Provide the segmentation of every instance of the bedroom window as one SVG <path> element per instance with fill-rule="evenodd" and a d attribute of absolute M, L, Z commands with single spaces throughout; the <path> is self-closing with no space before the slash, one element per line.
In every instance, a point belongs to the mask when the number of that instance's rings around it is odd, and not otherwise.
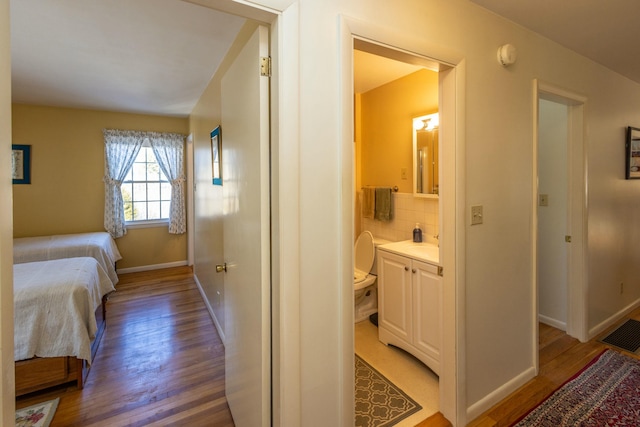
<path fill-rule="evenodd" d="M 150 144 L 146 141 L 141 148 L 132 166 L 127 173 L 121 187 L 124 206 L 125 221 L 136 223 L 148 221 L 169 220 L 171 197 L 171 184 L 161 170 Z"/>

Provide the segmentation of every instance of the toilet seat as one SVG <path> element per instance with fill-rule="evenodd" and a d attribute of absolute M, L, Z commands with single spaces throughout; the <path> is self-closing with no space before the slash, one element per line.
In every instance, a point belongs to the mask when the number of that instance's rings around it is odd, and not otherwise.
<path fill-rule="evenodd" d="M 363 231 L 355 242 L 355 269 L 364 272 L 368 274 L 371 269 L 372 268 L 375 254 L 375 248 L 372 234 L 368 231 Z"/>
<path fill-rule="evenodd" d="M 355 291 L 366 288 L 375 282 L 376 276 L 364 273 L 365 272 L 357 271 L 354 274 L 354 289 Z"/>
<path fill-rule="evenodd" d="M 355 254 L 354 285 L 356 290 L 361 289 L 372 284 L 375 281 L 376 277 L 369 274 L 373 265 L 375 256 L 375 247 L 372 234 L 368 231 L 363 231 L 356 241 L 354 250 Z"/>

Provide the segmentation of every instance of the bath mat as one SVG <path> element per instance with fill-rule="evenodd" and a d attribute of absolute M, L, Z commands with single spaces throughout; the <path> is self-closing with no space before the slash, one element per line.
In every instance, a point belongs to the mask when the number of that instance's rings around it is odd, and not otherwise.
<path fill-rule="evenodd" d="M 16 427 L 48 427 L 55 413 L 59 402 L 59 398 L 41 403 L 17 410 L 16 409 L 15 424 Z"/>
<path fill-rule="evenodd" d="M 607 349 L 594 358 L 588 365 L 512 426 L 517 427 L 554 427 L 599 426 L 619 427 L 640 425 L 640 395 L 637 391 L 640 386 L 640 361 L 613 350 Z"/>
<path fill-rule="evenodd" d="M 601 340 L 603 342 L 630 352 L 636 353 L 640 346 L 640 321 L 630 319 Z"/>
<path fill-rule="evenodd" d="M 370 365 L 355 354 L 355 427 L 380 427 L 391 426 L 422 409 L 420 405 Z"/>

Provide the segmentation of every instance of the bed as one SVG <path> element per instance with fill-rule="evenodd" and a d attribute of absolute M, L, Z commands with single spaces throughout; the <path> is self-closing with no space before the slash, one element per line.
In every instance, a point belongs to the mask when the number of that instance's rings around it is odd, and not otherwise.
<path fill-rule="evenodd" d="M 97 260 L 89 256 L 14 264 L 14 354 L 16 374 L 16 396 L 72 381 L 81 389 L 104 331 L 106 319 L 106 297 L 115 290 L 113 282 Z"/>
<path fill-rule="evenodd" d="M 118 260 L 122 259 L 114 240 L 107 232 L 91 232 L 83 233 L 32 237 L 14 238 L 13 244 L 14 258 L 14 264 L 74 257 L 92 257 L 97 260 L 115 285 L 118 281 L 115 265 Z"/>

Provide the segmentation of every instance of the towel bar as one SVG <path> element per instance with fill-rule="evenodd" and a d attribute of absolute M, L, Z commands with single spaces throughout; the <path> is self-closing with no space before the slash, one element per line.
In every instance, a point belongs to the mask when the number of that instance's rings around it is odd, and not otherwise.
<path fill-rule="evenodd" d="M 398 192 L 399 190 L 398 186 L 395 186 L 391 187 L 393 192 Z M 361 189 L 363 189 L 366 187 L 361 187 Z M 370 186 L 365 186 L 368 187 L 372 187 Z M 373 187 L 371 188 L 376 188 L 374 187 Z"/>

